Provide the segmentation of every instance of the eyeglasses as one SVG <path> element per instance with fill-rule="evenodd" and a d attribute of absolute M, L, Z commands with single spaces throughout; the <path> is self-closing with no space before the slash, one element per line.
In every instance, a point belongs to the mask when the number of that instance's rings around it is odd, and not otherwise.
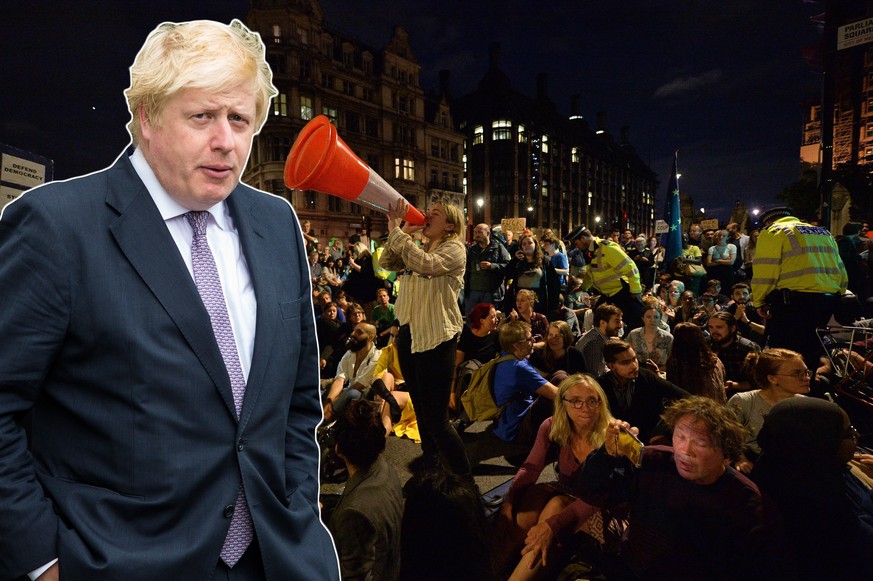
<path fill-rule="evenodd" d="M 589 398 L 584 400 L 578 399 L 569 400 L 565 398 L 561 400 L 575 409 L 580 409 L 585 406 L 592 410 L 597 408 L 600 404 L 602 400 L 595 398 Z"/>
<path fill-rule="evenodd" d="M 782 374 L 778 373 L 773 375 L 788 376 L 792 377 L 800 381 L 804 379 L 811 379 L 813 372 L 807 368 L 806 370 L 798 370 L 791 373 L 786 374 Z"/>

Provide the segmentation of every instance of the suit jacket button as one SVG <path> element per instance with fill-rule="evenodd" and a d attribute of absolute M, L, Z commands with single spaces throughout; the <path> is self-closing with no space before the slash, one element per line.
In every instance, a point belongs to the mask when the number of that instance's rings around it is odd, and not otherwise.
<path fill-rule="evenodd" d="M 244 440 L 240 439 L 238 443 L 237 449 L 240 453 L 241 452 L 243 451 L 245 447 L 245 443 Z"/>
<path fill-rule="evenodd" d="M 233 516 L 235 508 L 234 505 L 229 505 L 224 508 L 224 513 L 223 513 L 226 518 L 229 518 Z"/>

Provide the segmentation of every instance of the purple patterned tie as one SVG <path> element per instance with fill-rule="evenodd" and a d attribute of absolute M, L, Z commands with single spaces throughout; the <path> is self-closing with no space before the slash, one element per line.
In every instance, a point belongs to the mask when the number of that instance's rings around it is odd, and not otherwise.
<path fill-rule="evenodd" d="M 209 213 L 204 211 L 191 211 L 184 215 L 194 231 L 191 250 L 195 284 L 210 318 L 214 334 L 230 378 L 237 419 L 239 417 L 245 392 L 245 382 L 216 264 L 206 237 L 206 230 Z M 253 525 L 244 490 L 241 481 L 230 525 L 220 555 L 221 559 L 231 568 L 235 565 L 251 542 L 253 537 Z"/>

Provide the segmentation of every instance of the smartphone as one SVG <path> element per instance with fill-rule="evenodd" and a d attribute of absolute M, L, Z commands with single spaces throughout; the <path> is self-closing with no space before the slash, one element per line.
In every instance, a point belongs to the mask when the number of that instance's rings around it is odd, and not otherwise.
<path fill-rule="evenodd" d="M 618 449 L 620 454 L 631 460 L 636 467 L 641 467 L 642 453 L 645 446 L 637 436 L 623 427 L 619 433 L 618 442 Z"/>

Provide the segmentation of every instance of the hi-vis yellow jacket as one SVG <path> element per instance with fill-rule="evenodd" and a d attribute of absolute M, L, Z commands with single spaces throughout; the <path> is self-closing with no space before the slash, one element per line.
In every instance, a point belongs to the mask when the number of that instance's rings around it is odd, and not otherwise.
<path fill-rule="evenodd" d="M 760 234 L 753 266 L 752 293 L 755 306 L 765 305 L 767 295 L 774 290 L 781 289 L 812 293 L 844 293 L 847 288 L 848 278 L 834 238 L 827 229 L 805 223 L 794 217 L 788 216 L 776 221 Z"/>
<path fill-rule="evenodd" d="M 593 256 L 583 277 L 582 286 L 586 291 L 593 286 L 598 288 L 605 296 L 613 296 L 623 288 L 621 282 L 623 278 L 629 285 L 631 293 L 640 294 L 642 290 L 639 273 L 635 264 L 617 243 L 593 237 L 591 245 Z"/>

